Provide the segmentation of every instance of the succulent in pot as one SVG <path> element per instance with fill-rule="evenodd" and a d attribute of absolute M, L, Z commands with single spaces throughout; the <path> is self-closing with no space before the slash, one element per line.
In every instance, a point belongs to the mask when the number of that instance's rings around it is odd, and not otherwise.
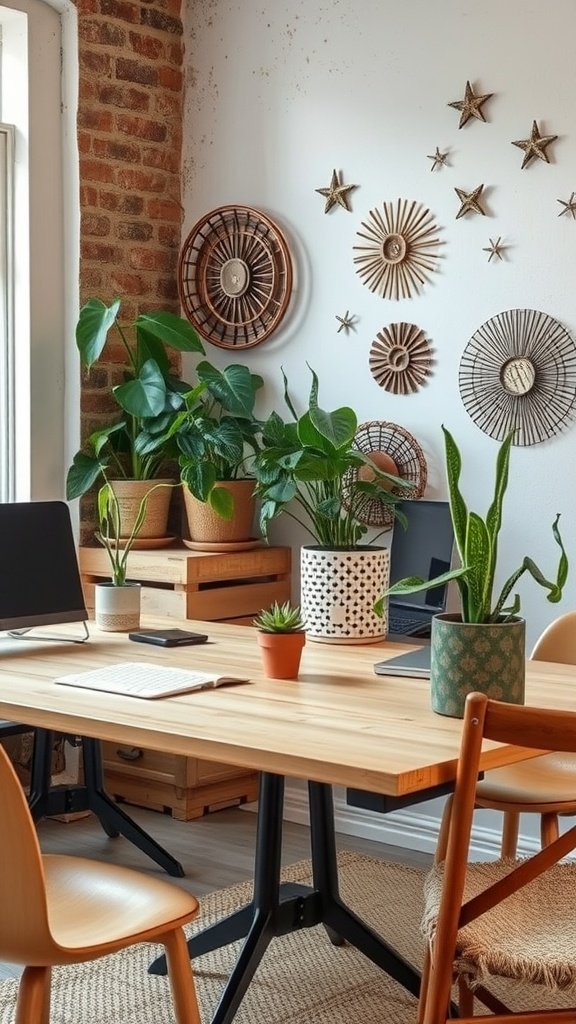
<path fill-rule="evenodd" d="M 253 625 L 264 633 L 286 633 L 301 632 L 305 630 L 305 626 L 300 607 L 288 601 L 281 604 L 276 601 L 269 607 L 261 610 L 253 621 Z"/>
<path fill-rule="evenodd" d="M 306 642 L 305 625 L 300 608 L 288 601 L 281 604 L 276 601 L 269 607 L 261 610 L 252 623 L 258 629 L 258 641 L 261 651 L 265 673 L 269 678 L 284 679 L 297 679 L 299 670 L 302 652 Z"/>

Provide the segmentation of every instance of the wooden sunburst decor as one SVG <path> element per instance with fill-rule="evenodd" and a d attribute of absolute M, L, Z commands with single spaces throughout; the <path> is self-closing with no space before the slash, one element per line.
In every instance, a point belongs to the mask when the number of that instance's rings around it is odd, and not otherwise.
<path fill-rule="evenodd" d="M 385 202 L 382 209 L 369 210 L 369 221 L 361 223 L 363 230 L 356 233 L 361 242 L 352 248 L 357 254 L 354 259 L 359 275 L 372 291 L 379 293 L 385 298 L 398 299 L 412 298 L 412 294 L 418 294 L 432 272 L 436 270 L 439 257 L 438 246 L 443 243 L 436 237 L 438 229 L 431 212 L 419 202 L 398 199 L 396 204 Z"/>
<path fill-rule="evenodd" d="M 371 347 L 369 358 L 370 370 L 377 383 L 386 390 L 394 394 L 406 394 L 416 392 L 430 372 L 431 358 L 431 350 L 423 330 L 414 324 L 401 322 L 389 324 L 377 336 Z"/>

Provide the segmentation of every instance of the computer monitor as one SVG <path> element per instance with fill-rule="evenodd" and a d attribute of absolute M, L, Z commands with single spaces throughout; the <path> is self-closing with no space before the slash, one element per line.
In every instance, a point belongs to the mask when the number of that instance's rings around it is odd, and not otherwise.
<path fill-rule="evenodd" d="M 76 550 L 68 507 L 60 501 L 0 503 L 0 631 L 25 630 L 35 627 L 86 621 L 88 617 L 80 579 Z"/>
<path fill-rule="evenodd" d="M 397 505 L 407 519 L 407 529 L 403 529 L 399 522 L 395 522 L 390 552 L 390 583 L 393 584 L 406 577 L 415 576 L 431 580 L 449 570 L 452 563 L 454 543 L 454 536 L 451 514 L 448 501 L 404 500 Z M 445 609 L 448 591 L 446 584 L 408 595 L 393 594 L 389 600 L 389 634 L 418 635 L 430 628 L 432 617 Z"/>

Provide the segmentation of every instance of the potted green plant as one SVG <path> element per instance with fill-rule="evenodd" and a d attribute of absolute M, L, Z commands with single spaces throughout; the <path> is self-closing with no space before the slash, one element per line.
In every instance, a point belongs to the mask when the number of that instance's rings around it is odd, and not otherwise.
<path fill-rule="evenodd" d="M 188 321 L 170 312 L 140 313 L 132 323 L 126 324 L 120 320 L 121 299 L 117 299 L 108 306 L 100 299 L 92 298 L 82 307 L 76 329 L 76 341 L 82 363 L 90 370 L 99 360 L 111 335 L 121 343 L 126 356 L 124 381 L 110 389 L 118 413 L 110 424 L 91 433 L 83 447 L 75 456 L 67 474 L 66 493 L 68 500 L 82 496 L 103 477 L 123 500 L 121 529 L 123 536 L 129 536 L 143 496 L 150 490 L 149 481 L 157 479 L 166 459 L 174 456 L 165 432 L 176 410 L 184 407 L 184 396 L 192 387 L 172 374 L 168 350 L 204 353 L 203 346 L 196 332 Z M 146 518 L 140 529 L 140 536 L 161 538 L 165 535 L 170 489 L 157 490 L 147 506 Z M 134 515 L 129 520 L 124 502 L 127 484 L 135 491 Z"/>
<path fill-rule="evenodd" d="M 495 589 L 499 535 L 502 523 L 503 500 L 508 486 L 509 460 L 515 431 L 510 432 L 499 449 L 496 465 L 494 496 L 485 518 L 468 509 L 459 487 L 462 462 L 460 451 L 450 432 L 443 426 L 446 466 L 450 507 L 455 539 L 461 565 L 431 580 L 412 577 L 399 581 L 387 590 L 376 603 L 376 613 L 382 614 L 386 597 L 392 594 L 412 594 L 455 580 L 460 591 L 461 613 L 456 615 L 444 613 L 433 617 L 431 640 L 431 692 L 433 709 L 439 713 L 462 718 L 466 694 L 478 689 L 492 698 L 522 704 L 524 697 L 525 663 L 525 622 L 520 616 L 520 597 L 512 592 L 520 577 L 527 573 L 548 592 L 547 599 L 554 604 L 560 601 L 568 572 L 568 561 L 558 526 L 559 514 L 552 525 L 552 533 L 560 551 L 555 583 L 546 579 L 534 561 L 526 556 L 517 570 L 507 579 L 499 593 Z"/>
<path fill-rule="evenodd" d="M 147 505 L 154 491 L 164 488 L 171 488 L 171 484 L 158 483 L 141 499 L 135 520 L 128 538 L 122 537 L 122 521 L 120 505 L 115 491 L 111 484 L 107 481 L 99 490 L 97 498 L 97 511 L 99 528 L 97 537 L 108 553 L 111 569 L 111 581 L 107 583 L 96 583 L 95 588 L 95 615 L 96 625 L 101 629 L 107 631 L 125 631 L 138 628 L 140 623 L 140 584 L 126 581 L 128 556 L 138 538 L 146 516 Z"/>
<path fill-rule="evenodd" d="M 406 487 L 405 482 L 381 469 L 354 444 L 358 423 L 356 413 L 348 406 L 327 412 L 318 405 L 318 377 L 312 369 L 312 380 L 307 409 L 299 416 L 290 395 L 287 378 L 283 370 L 284 398 L 291 418 L 285 422 L 275 410 L 263 425 L 261 447 L 255 458 L 256 492 L 261 501 L 260 523 L 265 536 L 271 520 L 282 512 L 302 524 L 311 536 L 313 544 L 303 546 L 301 554 L 301 602 L 309 639 L 331 642 L 372 642 L 383 637 L 382 620 L 374 613 L 374 603 L 388 582 L 388 549 L 375 544 L 379 535 L 364 543 L 368 529 L 362 518 L 363 507 L 368 499 L 394 505 L 399 499 L 396 491 Z"/>
<path fill-rule="evenodd" d="M 258 631 L 258 641 L 261 651 L 265 673 L 269 678 L 282 679 L 297 679 L 300 665 L 302 651 L 306 640 L 305 626 L 300 607 L 287 602 L 281 603 L 275 602 L 269 607 L 262 610 L 252 622 Z"/>
<path fill-rule="evenodd" d="M 243 365 L 233 363 L 221 370 L 204 360 L 196 365 L 198 384 L 183 396 L 183 407 L 174 413 L 166 435 L 177 449 L 191 541 L 196 547 L 208 543 L 233 544 L 248 542 L 253 536 L 255 511 L 254 488 L 255 482 L 251 472 L 252 459 L 259 448 L 260 423 L 255 419 L 254 410 L 258 390 L 263 386 L 263 379 Z"/>

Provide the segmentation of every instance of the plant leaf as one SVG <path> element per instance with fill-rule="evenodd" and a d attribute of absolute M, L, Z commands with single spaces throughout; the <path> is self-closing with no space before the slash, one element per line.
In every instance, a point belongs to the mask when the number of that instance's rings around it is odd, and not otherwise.
<path fill-rule="evenodd" d="M 81 310 L 76 328 L 76 341 L 82 361 L 89 369 L 99 357 L 107 340 L 108 332 L 115 322 L 120 306 L 120 299 L 115 300 L 108 308 L 100 299 L 90 299 Z"/>

